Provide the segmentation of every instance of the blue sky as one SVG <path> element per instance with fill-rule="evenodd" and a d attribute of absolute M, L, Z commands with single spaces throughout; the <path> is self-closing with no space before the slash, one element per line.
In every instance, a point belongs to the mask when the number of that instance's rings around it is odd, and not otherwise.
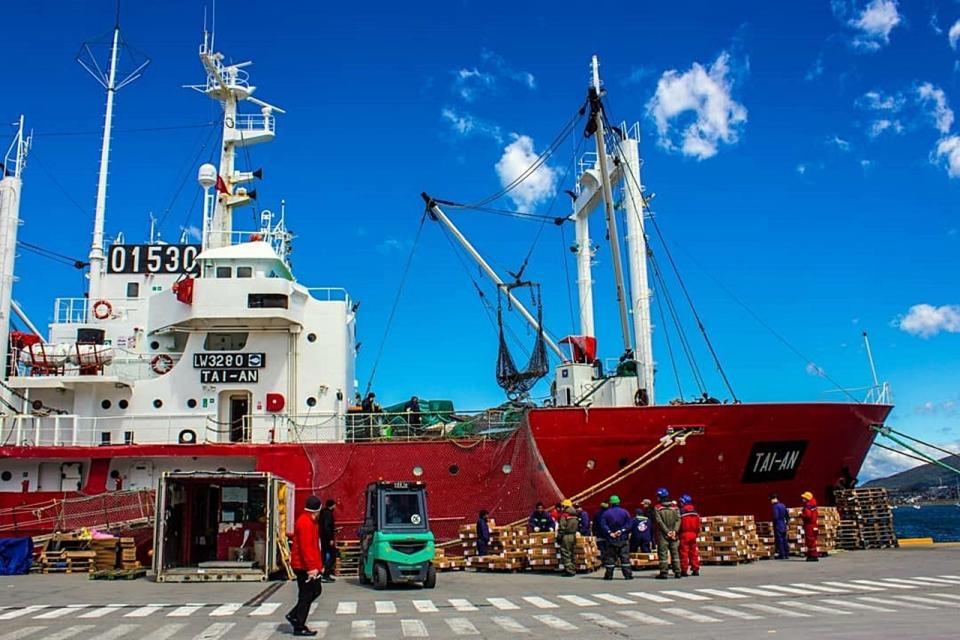
<path fill-rule="evenodd" d="M 584 99 L 590 55 L 599 54 L 611 118 L 642 124 L 643 178 L 659 223 L 739 398 L 749 401 L 841 399 L 822 372 L 847 387 L 863 387 L 871 380 L 859 332 L 869 330 L 881 377 L 892 384 L 898 404 L 890 424 L 939 443 L 960 442 L 960 293 L 958 289 L 960 130 L 952 111 L 960 105 L 960 2 L 834 1 L 801 3 L 597 3 L 595 19 L 583 3 L 420 2 L 416 3 L 221 2 L 216 44 L 235 60 L 250 59 L 258 97 L 283 107 L 277 142 L 251 149 L 252 165 L 265 167 L 259 203 L 275 210 L 283 197 L 296 238 L 294 270 L 307 286 L 345 286 L 361 303 L 359 381 L 366 385 L 422 212 L 421 191 L 457 201 L 473 201 L 492 192 L 547 145 Z M 21 239 L 82 259 L 88 254 L 104 98 L 98 85 L 73 61 L 81 43 L 110 30 L 113 3 L 38 1 L 7 6 L 3 36 L 7 62 L 0 97 L 0 117 L 9 122 L 23 112 L 37 135 L 24 186 Z M 194 158 L 209 159 L 208 128 L 142 130 L 204 124 L 219 113 L 210 100 L 180 87 L 204 79 L 196 54 L 202 24 L 203 2 L 131 4 L 122 17 L 126 39 L 154 61 L 141 79 L 118 93 L 107 217 L 108 236 L 123 230 L 128 243 L 146 238 L 149 212 L 162 219 L 163 238 L 174 241 L 182 228 L 200 225 Z M 376 375 L 375 389 L 383 399 L 451 397 L 463 409 L 480 409 L 503 399 L 493 377 L 497 336 L 468 276 L 437 225 L 428 222 L 414 253 L 411 272 Z M 526 275 L 543 283 L 546 325 L 556 336 L 574 332 L 563 262 L 573 275 L 572 227 L 546 226 L 536 243 Z M 451 215 L 500 271 L 517 269 L 539 233 L 539 223 L 458 210 Z M 51 320 L 53 296 L 83 295 L 84 281 L 79 272 L 22 252 L 15 295 L 38 324 Z M 576 135 L 522 189 L 498 205 L 564 216 Z M 598 335 L 604 356 L 616 357 L 619 339 L 609 251 L 598 214 L 593 220 Z M 658 399 L 678 395 L 661 328 L 657 322 Z M 700 341 L 693 341 L 712 394 L 726 396 Z M 877 474 L 899 463 L 884 454 L 870 461 Z M 785 337 L 804 357 L 787 349 L 752 313 Z M 681 370 L 686 396 L 696 392 L 687 369 Z M 521 341 L 534 337 L 515 323 Z M 696 333 L 687 313 L 685 330 Z"/>

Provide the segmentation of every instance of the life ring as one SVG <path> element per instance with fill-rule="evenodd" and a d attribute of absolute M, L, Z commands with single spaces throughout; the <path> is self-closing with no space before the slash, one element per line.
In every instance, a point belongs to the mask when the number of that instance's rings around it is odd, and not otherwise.
<path fill-rule="evenodd" d="M 174 363 L 172 357 L 166 354 L 157 354 L 150 362 L 150 366 L 153 372 L 159 375 L 163 375 L 169 372 L 172 368 Z"/>
<path fill-rule="evenodd" d="M 101 299 L 95 302 L 92 307 L 92 311 L 95 318 L 99 320 L 103 320 L 108 318 L 112 315 L 113 309 L 112 305 L 109 301 Z"/>

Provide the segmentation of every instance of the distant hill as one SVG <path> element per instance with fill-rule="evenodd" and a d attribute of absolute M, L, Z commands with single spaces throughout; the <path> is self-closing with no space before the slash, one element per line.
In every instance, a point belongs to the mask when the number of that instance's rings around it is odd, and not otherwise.
<path fill-rule="evenodd" d="M 939 486 L 941 482 L 950 487 L 955 486 L 957 475 L 933 463 L 927 463 L 920 466 L 883 478 L 873 480 L 863 485 L 865 487 L 882 487 L 892 491 L 917 492 Z M 942 458 L 941 462 L 948 464 L 956 468 L 960 468 L 960 454 Z"/>

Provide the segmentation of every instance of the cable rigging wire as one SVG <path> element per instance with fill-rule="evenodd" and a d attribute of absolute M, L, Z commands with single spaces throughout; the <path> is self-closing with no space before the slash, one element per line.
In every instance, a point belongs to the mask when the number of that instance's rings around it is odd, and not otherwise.
<path fill-rule="evenodd" d="M 17 243 L 21 248 L 40 256 L 65 265 L 71 266 L 77 269 L 82 269 L 89 265 L 89 263 L 51 250 L 44 247 L 27 242 L 23 240 L 18 240 Z"/>

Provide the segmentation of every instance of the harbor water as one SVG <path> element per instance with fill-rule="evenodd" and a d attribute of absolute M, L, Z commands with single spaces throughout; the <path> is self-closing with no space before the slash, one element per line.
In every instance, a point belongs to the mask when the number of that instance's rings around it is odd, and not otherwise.
<path fill-rule="evenodd" d="M 902 505 L 893 510 L 894 526 L 897 537 L 902 538 L 932 537 L 935 542 L 953 542 L 960 541 L 960 507 L 952 504 L 945 505 L 925 505 L 918 509 L 908 505 Z"/>

